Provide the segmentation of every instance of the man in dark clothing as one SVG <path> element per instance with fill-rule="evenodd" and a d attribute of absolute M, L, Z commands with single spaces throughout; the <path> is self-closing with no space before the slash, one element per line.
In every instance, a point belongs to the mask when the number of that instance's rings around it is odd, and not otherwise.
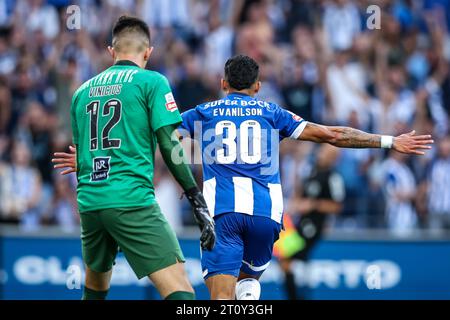
<path fill-rule="evenodd" d="M 307 262 L 311 251 L 317 242 L 321 237 L 329 214 L 336 214 L 340 212 L 345 195 L 345 191 L 343 179 L 333 168 L 339 154 L 339 150 L 333 146 L 327 145 L 321 146 L 317 155 L 316 165 L 309 176 L 305 179 L 290 202 L 289 211 L 298 233 L 304 239 L 304 244 L 300 250 L 291 256 L 280 258 L 280 263 L 281 267 L 285 273 L 285 286 L 288 298 L 291 300 L 304 299 L 304 295 L 298 295 L 294 277 L 291 267 L 294 259 Z"/>

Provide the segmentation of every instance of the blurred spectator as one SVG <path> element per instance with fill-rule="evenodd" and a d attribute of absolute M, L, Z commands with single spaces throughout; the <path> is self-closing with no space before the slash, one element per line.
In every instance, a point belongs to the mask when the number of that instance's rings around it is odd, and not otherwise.
<path fill-rule="evenodd" d="M 354 38 L 361 30 L 361 23 L 358 9 L 352 1 L 346 0 L 333 0 L 327 2 L 325 5 L 323 19 L 324 28 L 327 35 L 327 41 L 333 50 L 342 51 L 348 50 L 352 47 Z"/>
<path fill-rule="evenodd" d="M 10 23 L 11 13 L 12 15 L 13 0 L 5 0 L 0 2 L 0 26 L 4 26 L 9 24 Z"/>
<path fill-rule="evenodd" d="M 79 217 L 76 211 L 77 208 L 76 193 L 74 188 L 71 184 L 71 179 L 74 175 L 66 176 L 61 176 L 56 172 L 54 182 L 54 194 L 50 211 L 51 215 L 49 216 L 43 215 L 42 221 L 47 224 L 56 224 L 62 227 L 66 231 L 74 231 L 78 229 L 79 223 Z"/>
<path fill-rule="evenodd" d="M 204 70 L 211 74 L 212 77 L 222 74 L 224 62 L 233 54 L 233 42 L 235 35 L 235 31 L 231 26 L 229 21 L 222 22 L 220 15 L 219 7 L 212 6 L 208 21 L 208 32 L 205 36 L 204 43 L 205 50 L 204 59 Z"/>
<path fill-rule="evenodd" d="M 42 175 L 43 182 L 51 185 L 53 168 L 51 163 L 52 151 L 52 146 L 51 148 L 53 133 L 53 121 L 52 116 L 47 113 L 42 105 L 35 101 L 31 101 L 28 105 L 26 111 L 21 120 L 22 120 L 17 132 L 17 138 L 27 144 L 31 151 L 33 159 Z"/>
<path fill-rule="evenodd" d="M 199 104 L 206 101 L 210 94 L 208 89 L 205 85 L 203 80 L 199 63 L 195 56 L 191 55 L 187 55 L 184 59 L 183 72 L 183 78 L 176 84 L 175 89 L 175 97 L 179 106 L 180 112 L 182 112 L 194 107 Z"/>
<path fill-rule="evenodd" d="M 316 58 L 317 50 L 314 44 L 314 40 L 311 30 L 305 27 L 299 27 L 294 30 L 292 37 L 293 39 L 294 51 L 291 56 L 286 59 L 283 68 L 284 74 L 282 80 L 282 93 L 286 108 L 295 113 L 301 115 L 305 120 L 313 121 L 317 119 L 322 107 L 318 105 L 315 100 L 316 96 L 322 93 L 319 87 L 319 71 L 317 65 Z"/>
<path fill-rule="evenodd" d="M 4 28 L 0 30 L 0 75 L 6 75 L 12 72 L 15 68 L 17 61 L 17 53 L 15 52 L 15 48 L 7 44 L 10 43 L 11 32 L 11 28 Z"/>
<path fill-rule="evenodd" d="M 2 79 L 0 79 L 0 135 L 5 134 L 10 130 L 9 126 L 12 109 L 11 111 L 11 96 L 10 92 L 8 88 L 4 82 L 2 83 Z"/>
<path fill-rule="evenodd" d="M 71 134 L 70 115 L 70 106 L 73 92 L 75 91 L 80 83 L 77 78 L 77 60 L 73 58 L 69 58 L 65 61 L 63 61 L 57 66 L 55 66 L 49 70 L 49 80 L 55 84 L 54 86 L 56 95 L 55 106 L 55 111 L 58 117 L 59 121 L 58 131 L 66 131 L 66 134 Z"/>
<path fill-rule="evenodd" d="M 60 26 L 57 12 L 55 7 L 45 3 L 44 0 L 30 0 L 26 1 L 22 0 L 18 0 L 16 7 L 16 15 L 14 18 L 15 22 L 21 21 L 26 22 L 26 27 L 28 32 L 32 33 L 41 31 L 47 39 L 54 39 L 57 35 L 59 31 L 59 26 Z"/>
<path fill-rule="evenodd" d="M 431 166 L 430 174 L 428 180 L 428 201 L 429 213 L 428 222 L 431 229 L 450 229 L 450 136 L 446 136 L 440 143 L 439 146 L 438 157 Z"/>
<path fill-rule="evenodd" d="M 366 150 L 343 149 L 337 166 L 337 170 L 341 175 L 345 182 L 345 188 L 346 198 L 345 200 L 343 214 L 341 218 L 342 222 L 341 227 L 351 228 L 367 226 L 367 216 L 369 207 L 368 196 L 369 189 L 367 186 L 369 182 L 367 176 L 367 166 L 370 160 L 370 152 Z"/>
<path fill-rule="evenodd" d="M 386 217 L 387 227 L 392 231 L 399 234 L 411 232 L 417 225 L 418 220 L 415 209 L 413 206 L 413 200 L 415 196 L 416 188 L 416 183 L 412 172 L 406 164 L 407 156 L 397 152 L 391 151 L 388 158 L 383 164 L 384 188 L 386 196 Z"/>
<path fill-rule="evenodd" d="M 143 0 L 142 3 L 141 13 L 142 13 L 141 17 L 152 27 L 164 28 L 173 27 L 187 27 L 190 20 L 189 15 L 188 0 Z"/>
<path fill-rule="evenodd" d="M 350 114 L 353 112 L 358 115 L 358 121 L 365 124 L 368 120 L 367 118 L 368 114 L 367 110 L 367 95 L 366 91 L 367 81 L 367 76 L 363 67 L 360 62 L 351 60 L 351 51 L 347 50 L 336 51 L 334 62 L 327 68 L 327 84 L 330 96 L 330 102 L 332 106 L 336 121 L 341 124 L 348 123 L 350 119 Z"/>
<path fill-rule="evenodd" d="M 11 164 L 2 166 L 0 170 L 0 212 L 2 213 L 0 218 L 2 222 L 21 224 L 27 229 L 38 227 L 41 213 L 38 206 L 40 201 L 41 191 L 41 178 L 39 172 L 31 166 L 31 158 L 30 151 L 24 143 L 15 141 L 11 153 Z"/>

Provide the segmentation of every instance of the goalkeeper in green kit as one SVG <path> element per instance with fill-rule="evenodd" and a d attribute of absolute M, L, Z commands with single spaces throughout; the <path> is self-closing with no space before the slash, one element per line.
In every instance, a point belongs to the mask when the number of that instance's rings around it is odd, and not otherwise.
<path fill-rule="evenodd" d="M 122 16 L 113 27 L 112 47 L 108 48 L 115 62 L 113 66 L 83 84 L 73 95 L 71 109 L 73 140 L 77 152 L 76 169 L 78 182 L 77 193 L 80 216 L 83 259 L 86 265 L 86 277 L 83 299 L 105 299 L 109 288 L 113 265 L 119 246 L 139 279 L 148 276 L 164 299 L 181 300 L 195 299 L 194 291 L 187 278 L 183 264 L 184 258 L 175 234 L 162 214 L 154 196 L 153 176 L 155 148 L 158 144 L 164 160 L 175 178 L 182 187 L 194 210 L 194 215 L 201 229 L 201 247 L 208 250 L 213 248 L 215 241 L 214 222 L 210 217 L 204 199 L 195 182 L 189 167 L 184 161 L 172 161 L 172 153 L 179 156 L 182 149 L 177 139 L 171 139 L 172 135 L 182 121 L 167 80 L 162 74 L 144 69 L 152 51 L 148 26 L 137 18 Z M 55 166 L 64 167 L 64 160 Z"/>

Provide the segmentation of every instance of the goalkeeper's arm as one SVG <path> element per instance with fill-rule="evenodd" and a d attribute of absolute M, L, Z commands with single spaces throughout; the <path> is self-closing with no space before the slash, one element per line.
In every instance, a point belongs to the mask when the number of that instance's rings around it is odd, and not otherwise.
<path fill-rule="evenodd" d="M 167 166 L 174 177 L 183 189 L 194 210 L 194 216 L 202 231 L 202 235 L 200 240 L 203 249 L 211 250 L 214 246 L 215 240 L 214 222 L 210 216 L 204 198 L 197 185 L 190 169 L 185 160 L 183 149 L 179 141 L 175 125 L 160 127 L 156 132 L 157 139 L 161 154 Z"/>

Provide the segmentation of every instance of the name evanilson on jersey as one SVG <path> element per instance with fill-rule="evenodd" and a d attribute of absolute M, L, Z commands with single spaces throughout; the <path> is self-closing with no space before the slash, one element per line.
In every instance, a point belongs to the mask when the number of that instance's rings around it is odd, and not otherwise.
<path fill-rule="evenodd" d="M 218 108 L 213 110 L 213 113 L 214 117 L 219 116 L 262 116 L 262 109 L 246 108 L 248 109 L 238 108 Z"/>

